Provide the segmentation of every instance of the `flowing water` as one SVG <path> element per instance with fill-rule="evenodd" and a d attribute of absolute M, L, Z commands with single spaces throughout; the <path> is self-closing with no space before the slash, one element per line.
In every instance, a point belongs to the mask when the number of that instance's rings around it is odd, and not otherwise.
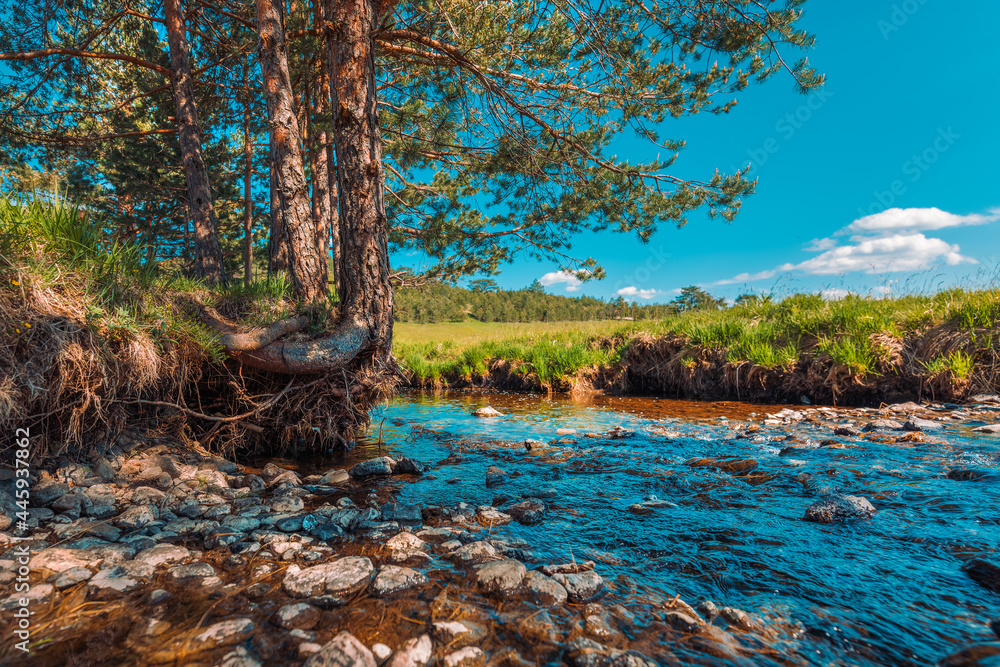
<path fill-rule="evenodd" d="M 972 557 L 988 557 L 1000 547 L 1000 483 L 956 481 L 945 476 L 954 467 L 998 468 L 1000 437 L 973 433 L 971 427 L 984 422 L 944 411 L 921 416 L 954 414 L 942 432 L 908 438 L 835 437 L 832 426 L 852 418 L 859 426 L 875 416 L 851 411 L 806 414 L 811 418 L 789 424 L 761 423 L 777 407 L 629 398 L 594 398 L 588 403 L 529 395 L 447 393 L 434 395 L 403 394 L 374 416 L 372 433 L 385 443 L 367 443 L 350 458 L 399 452 L 431 464 L 433 473 L 417 481 L 386 480 L 381 491 L 396 493 L 400 501 L 424 505 L 501 504 L 540 493 L 548 498 L 547 519 L 535 526 L 510 525 L 503 534 L 522 538 L 541 561 L 594 560 L 616 598 L 627 601 L 633 610 L 651 609 L 678 594 L 691 603 L 705 598 L 755 614 L 775 628 L 775 642 L 791 663 L 825 665 L 870 664 L 900 665 L 933 663 L 972 641 L 989 641 L 988 619 L 1000 613 L 1000 596 L 977 585 L 960 568 Z M 829 525 L 804 521 L 804 509 L 828 492 L 862 495 L 878 509 L 873 519 Z M 689 464 L 701 458 L 756 461 L 750 472 L 731 474 L 714 466 Z M 487 488 L 483 480 L 490 465 L 503 467 L 510 479 L 502 486 Z M 488 404 L 507 414 L 495 419 L 474 418 L 469 413 Z M 653 496 L 668 503 L 641 514 L 630 507 Z"/>

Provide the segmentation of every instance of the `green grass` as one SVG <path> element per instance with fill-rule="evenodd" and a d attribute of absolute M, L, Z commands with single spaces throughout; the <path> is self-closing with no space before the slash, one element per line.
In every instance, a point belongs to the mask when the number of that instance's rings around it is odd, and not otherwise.
<path fill-rule="evenodd" d="M 499 358 L 516 365 L 520 373 L 535 375 L 541 384 L 550 384 L 587 367 L 612 364 L 621 359 L 632 339 L 640 333 L 686 337 L 693 359 L 699 349 L 724 351 L 726 360 L 733 363 L 747 362 L 767 369 L 788 369 L 807 357 L 820 356 L 862 378 L 880 374 L 879 367 L 890 360 L 891 342 L 936 326 L 969 333 L 974 345 L 992 347 L 1000 310 L 1000 289 L 974 290 L 954 289 L 931 295 L 912 295 L 881 299 L 852 296 L 829 302 L 816 295 L 793 295 L 780 300 L 765 298 L 723 310 L 689 312 L 654 321 L 632 322 L 613 321 L 512 324 L 470 322 L 431 324 L 396 323 L 395 353 L 420 381 L 473 380 Z M 960 379 L 971 374 L 975 366 L 975 350 L 955 353 L 927 363 L 929 373 L 940 368 Z"/>

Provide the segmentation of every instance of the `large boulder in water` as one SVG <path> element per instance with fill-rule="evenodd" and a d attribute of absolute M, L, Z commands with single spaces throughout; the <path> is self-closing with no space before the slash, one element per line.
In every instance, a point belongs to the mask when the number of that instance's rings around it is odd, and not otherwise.
<path fill-rule="evenodd" d="M 478 417 L 490 418 L 495 417 L 500 417 L 505 415 L 497 410 L 489 406 L 478 409 L 472 413 L 472 415 Z"/>
<path fill-rule="evenodd" d="M 822 523 L 832 523 L 852 519 L 868 518 L 877 511 L 866 498 L 858 496 L 840 495 L 833 495 L 815 502 L 806 509 L 805 520 Z"/>
<path fill-rule="evenodd" d="M 396 461 L 390 457 L 386 456 L 367 460 L 354 465 L 348 472 L 351 478 L 362 478 L 379 475 L 391 475 L 395 471 Z"/>

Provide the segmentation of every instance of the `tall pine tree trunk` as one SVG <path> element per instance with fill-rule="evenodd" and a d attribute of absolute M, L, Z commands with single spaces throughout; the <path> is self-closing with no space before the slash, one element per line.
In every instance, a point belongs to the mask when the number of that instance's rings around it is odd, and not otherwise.
<path fill-rule="evenodd" d="M 273 159 L 283 220 L 289 263 L 289 270 L 296 296 L 307 303 L 316 302 L 326 298 L 326 261 L 319 256 L 307 185 L 299 141 L 299 127 L 294 108 L 281 8 L 277 0 L 256 0 L 257 19 L 260 38 L 260 62 L 274 151 Z"/>
<path fill-rule="evenodd" d="M 180 5 L 180 0 L 164 0 L 165 23 L 169 46 L 180 148 L 194 230 L 195 244 L 194 275 L 211 285 L 227 283 L 217 232 L 216 223 L 208 174 L 202 151 L 201 137 L 189 60 L 186 28 Z"/>
<path fill-rule="evenodd" d="M 389 276 L 387 221 L 384 198 L 385 181 L 379 123 L 372 32 L 378 23 L 377 3 L 372 0 L 331 0 L 328 15 L 332 19 L 331 50 L 332 111 L 336 154 L 341 252 L 340 299 L 343 316 L 366 328 L 375 357 L 387 360 L 391 355 L 393 296 Z"/>
<path fill-rule="evenodd" d="M 253 256 L 252 252 L 253 244 L 252 217 L 253 208 L 252 187 L 252 137 L 250 127 L 250 104 L 249 99 L 247 95 L 244 99 L 244 158 L 245 162 L 244 183 L 244 285 L 249 288 L 253 281 Z M 248 96 L 246 79 L 244 77 L 244 91 Z"/>
<path fill-rule="evenodd" d="M 305 325 L 301 320 L 277 323 L 274 336 L 256 336 L 249 347 L 240 335 L 223 335 L 222 344 L 244 364 L 280 373 L 327 373 L 359 364 L 383 367 L 391 360 L 393 297 L 389 275 L 388 236 L 375 75 L 371 35 L 377 21 L 377 11 L 371 0 L 331 0 L 329 15 L 337 20 L 330 26 L 333 97 L 333 140 L 336 148 L 339 215 L 342 248 L 341 303 L 340 318 L 336 327 L 327 337 L 304 342 L 286 342 L 276 337 Z M 275 97 L 274 112 L 282 114 L 271 122 L 278 129 L 291 118 L 291 89 L 287 78 L 264 76 L 270 102 Z M 263 42 L 268 29 L 262 26 L 265 21 L 274 22 L 277 8 L 268 6 L 273 0 L 256 0 Z M 305 181 L 301 161 L 296 162 L 285 155 L 285 166 L 297 180 Z M 279 54 L 271 51 L 272 62 L 281 62 Z M 302 203 L 308 205 L 308 198 L 302 193 Z M 284 85 L 283 91 L 273 87 Z"/>

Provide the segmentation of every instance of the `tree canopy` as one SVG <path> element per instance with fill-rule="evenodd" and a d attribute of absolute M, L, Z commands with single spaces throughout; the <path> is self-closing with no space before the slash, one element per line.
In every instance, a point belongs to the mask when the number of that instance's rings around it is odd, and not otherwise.
<path fill-rule="evenodd" d="M 705 112 L 723 114 L 730 110 L 740 89 L 785 70 L 803 91 L 823 82 L 804 59 L 789 60 L 787 53 L 809 48 L 813 38 L 797 27 L 804 2 L 718 2 L 706 0 L 527 1 L 414 0 L 380 5 L 369 37 L 374 47 L 390 248 L 431 257 L 428 274 L 442 278 L 498 272 L 504 263 L 526 255 L 554 260 L 584 277 L 601 276 L 599 258 L 575 257 L 571 238 L 580 231 L 613 229 L 646 239 L 662 223 L 682 225 L 697 208 L 730 220 L 754 186 L 744 171 L 685 179 L 671 173 L 685 141 L 669 135 L 669 118 Z M 71 191 L 113 212 L 125 231 L 152 246 L 156 258 L 184 256 L 189 230 L 178 157 L 169 54 L 161 5 L 150 0 L 4 0 L 0 38 L 0 150 L 8 166 L 25 163 L 66 174 Z M 259 227 L 266 220 L 269 157 L 254 5 L 240 0 L 190 0 L 184 8 L 196 99 L 226 265 L 234 267 L 241 213 L 249 208 Z M 338 18 L 321 0 L 283 6 L 291 82 L 312 193 L 317 190 L 312 160 L 319 136 L 335 124 L 323 97 L 324 43 Z M 637 161 L 615 154 L 616 139 L 628 133 L 639 137 L 663 157 Z M 245 127 L 250 126 L 252 193 L 248 198 L 237 186 L 246 166 L 242 151 Z"/>

